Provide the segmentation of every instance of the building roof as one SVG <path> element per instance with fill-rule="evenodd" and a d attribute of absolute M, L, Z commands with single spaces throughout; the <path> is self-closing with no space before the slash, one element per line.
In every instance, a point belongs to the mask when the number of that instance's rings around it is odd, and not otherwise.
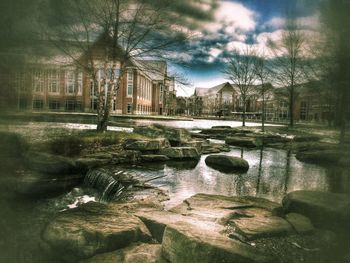
<path fill-rule="evenodd" d="M 219 92 L 225 87 L 227 86 L 232 88 L 234 91 L 234 87 L 229 82 L 225 82 L 225 83 L 220 84 L 211 88 L 198 88 L 200 87 L 195 88 L 194 95 L 199 96 L 205 96 L 218 93 Z"/>
<path fill-rule="evenodd" d="M 142 71 L 149 77 L 153 80 L 158 81 L 164 81 L 165 78 L 167 74 L 167 65 L 166 61 L 158 60 L 133 60 L 133 64 L 139 69 Z"/>

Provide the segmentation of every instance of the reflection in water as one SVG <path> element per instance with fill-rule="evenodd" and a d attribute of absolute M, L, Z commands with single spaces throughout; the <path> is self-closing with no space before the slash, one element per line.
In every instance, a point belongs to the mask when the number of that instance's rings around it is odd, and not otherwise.
<path fill-rule="evenodd" d="M 158 166 L 159 170 L 154 170 L 147 164 L 132 168 L 133 172 L 140 174 L 145 177 L 149 177 L 159 175 L 165 175 L 165 177 L 158 180 L 153 181 L 153 184 L 169 191 L 171 199 L 168 203 L 169 206 L 176 204 L 196 193 L 220 194 L 229 196 L 244 195 L 263 197 L 273 201 L 280 202 L 285 193 L 302 189 L 328 191 L 330 186 L 326 169 L 317 165 L 300 163 L 290 151 L 267 148 L 263 149 L 252 149 L 232 148 L 227 155 L 239 157 L 243 156 L 249 163 L 250 168 L 247 172 L 242 174 L 236 173 L 223 173 L 207 166 L 204 161 L 207 155 L 203 155 L 198 163 L 182 162 L 168 163 Z"/>

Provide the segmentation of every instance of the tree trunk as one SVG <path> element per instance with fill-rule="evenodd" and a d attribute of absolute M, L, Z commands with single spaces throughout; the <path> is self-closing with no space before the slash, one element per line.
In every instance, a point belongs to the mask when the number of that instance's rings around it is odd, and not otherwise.
<path fill-rule="evenodd" d="M 246 100 L 247 99 L 243 98 L 243 109 L 242 124 L 243 128 L 245 126 L 246 114 Z"/>
<path fill-rule="evenodd" d="M 289 126 L 292 127 L 294 126 L 294 86 L 292 83 L 291 87 L 290 96 L 289 107 L 290 119 Z"/>
<path fill-rule="evenodd" d="M 265 124 L 265 92 L 263 92 L 262 99 L 263 97 L 262 108 L 262 132 L 266 131 L 265 130 L 265 126 L 264 128 Z"/>

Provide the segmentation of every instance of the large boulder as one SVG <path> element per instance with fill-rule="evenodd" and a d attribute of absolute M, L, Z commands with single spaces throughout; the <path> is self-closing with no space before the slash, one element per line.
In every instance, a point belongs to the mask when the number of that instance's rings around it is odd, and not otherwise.
<path fill-rule="evenodd" d="M 243 241 L 254 240 L 260 238 L 272 237 L 277 236 L 285 236 L 290 234 L 294 232 L 293 228 L 286 220 L 279 216 L 275 216 L 269 211 L 265 209 L 252 207 L 254 208 L 250 208 L 238 209 L 236 211 L 227 222 L 229 226 L 228 233 L 232 237 Z"/>
<path fill-rule="evenodd" d="M 210 155 L 206 157 L 205 162 L 207 165 L 211 167 L 220 171 L 227 172 L 246 172 L 249 168 L 249 163 L 245 160 L 241 158 L 231 156 L 223 155 Z"/>
<path fill-rule="evenodd" d="M 162 247 L 162 256 L 170 262 L 193 263 L 205 263 L 220 262 L 225 263 L 238 262 L 276 262 L 274 259 L 260 252 L 253 247 L 228 238 L 213 231 L 210 224 L 200 225 L 202 226 L 179 222 L 176 224 L 167 226 L 164 232 Z"/>
<path fill-rule="evenodd" d="M 178 146 L 182 143 L 191 140 L 191 136 L 190 132 L 185 129 L 176 128 L 168 127 L 155 124 L 157 125 L 143 126 L 139 126 L 134 128 L 134 132 L 143 135 L 154 138 L 162 137 L 168 140 L 172 146 Z"/>
<path fill-rule="evenodd" d="M 296 135 L 293 139 L 294 142 L 313 142 L 318 141 L 322 139 L 320 136 L 316 135 Z"/>
<path fill-rule="evenodd" d="M 45 174 L 34 171 L 24 170 L 19 172 L 19 176 L 16 178 L 15 189 L 18 193 L 31 196 L 40 197 L 48 197 L 58 195 L 70 190 L 74 187 L 80 184 L 83 180 L 84 176 L 83 174 L 67 175 L 59 175 Z"/>
<path fill-rule="evenodd" d="M 133 163 L 137 163 L 140 161 L 141 157 L 141 153 L 140 151 L 130 150 L 125 150 L 120 152 L 112 153 L 112 157 L 113 156 L 111 163 L 114 164 Z"/>
<path fill-rule="evenodd" d="M 74 160 L 62 156 L 45 153 L 33 152 L 29 152 L 25 154 L 25 162 L 27 167 L 33 170 L 44 173 L 53 174 L 67 174 L 74 173 L 78 171 L 76 164 Z"/>
<path fill-rule="evenodd" d="M 164 155 L 171 159 L 194 159 L 196 160 L 200 158 L 200 154 L 195 147 L 171 147 L 170 148 L 166 148 L 161 150 L 159 154 Z"/>
<path fill-rule="evenodd" d="M 309 218 L 297 213 L 290 213 L 285 216 L 285 219 L 292 225 L 296 232 L 302 234 L 307 233 L 311 233 L 315 231 L 315 229 Z"/>
<path fill-rule="evenodd" d="M 152 154 L 144 154 L 146 155 L 141 155 L 141 160 L 145 162 L 161 162 L 168 161 L 169 159 L 168 157 L 164 155 Z"/>
<path fill-rule="evenodd" d="M 287 194 L 283 200 L 283 206 L 285 211 L 298 213 L 306 216 L 311 219 L 312 223 L 316 226 L 328 229 L 335 230 L 344 229 L 349 231 L 350 213 L 350 195 L 331 193 L 316 191 L 295 191 Z"/>
<path fill-rule="evenodd" d="M 242 147 L 246 147 L 253 148 L 259 146 L 259 144 L 254 137 L 241 136 L 237 137 L 239 136 L 235 137 L 226 137 L 225 142 L 226 144 L 236 146 Z"/>
<path fill-rule="evenodd" d="M 236 134 L 237 132 L 237 130 L 227 126 L 214 126 L 210 129 L 206 129 L 201 131 L 200 134 L 206 135 L 211 137 L 212 138 L 223 139 L 227 137 L 228 136 L 232 136 Z"/>
<path fill-rule="evenodd" d="M 202 153 L 202 149 L 203 141 L 201 140 L 192 140 L 190 141 L 181 143 L 180 147 L 193 147 L 197 149 L 198 153 Z"/>
<path fill-rule="evenodd" d="M 164 139 L 151 139 L 147 140 L 127 140 L 123 145 L 125 149 L 130 150 L 135 150 L 143 152 L 155 152 L 160 150 L 164 148 L 170 147 L 170 144 L 168 140 Z"/>
<path fill-rule="evenodd" d="M 82 263 L 115 263 L 119 262 L 126 263 L 159 263 L 161 255 L 161 244 L 155 244 L 137 243 L 129 246 L 125 248 L 117 250 L 112 252 L 99 254 L 89 259 L 79 262 Z"/>
<path fill-rule="evenodd" d="M 151 238 L 150 233 L 140 219 L 124 211 L 122 207 L 90 202 L 82 205 L 77 208 L 62 212 L 45 227 L 42 237 L 49 245 L 52 249 L 62 260 L 72 262 L 91 257 L 98 253 L 109 252 L 122 248 L 134 242 L 143 241 L 149 241 Z"/>
<path fill-rule="evenodd" d="M 205 154 L 210 154 L 224 152 L 229 152 L 231 150 L 229 146 L 225 144 L 213 143 L 204 143 L 202 146 L 202 153 Z"/>
<path fill-rule="evenodd" d="M 313 163 L 321 165 L 337 165 L 337 164 L 342 157 L 347 154 L 343 151 L 339 150 L 312 150 L 308 151 L 302 151 L 297 153 L 296 156 L 297 159 L 304 162 Z"/>
<path fill-rule="evenodd" d="M 9 157 L 10 158 L 16 158 L 21 157 L 23 153 L 27 150 L 29 146 L 21 136 L 17 134 L 8 132 L 0 131 L 0 146 L 1 144 L 0 151 L 0 157 L 1 159 Z"/>

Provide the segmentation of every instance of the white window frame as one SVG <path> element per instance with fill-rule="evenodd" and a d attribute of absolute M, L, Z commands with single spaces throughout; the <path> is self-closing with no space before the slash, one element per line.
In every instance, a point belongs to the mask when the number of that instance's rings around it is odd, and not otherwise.
<path fill-rule="evenodd" d="M 44 75 L 43 71 L 37 70 L 35 70 L 33 76 L 33 83 L 34 89 L 33 89 L 35 93 L 43 93 L 44 91 Z"/>
<path fill-rule="evenodd" d="M 76 92 L 76 85 L 75 81 L 76 77 L 75 76 L 75 72 L 71 70 L 66 70 L 65 73 L 65 93 L 68 94 L 75 94 Z"/>
<path fill-rule="evenodd" d="M 50 70 L 48 74 L 48 92 L 54 94 L 59 94 L 60 92 L 59 86 L 60 88 L 59 81 L 59 71 L 57 70 Z"/>
<path fill-rule="evenodd" d="M 132 97 L 133 95 L 133 74 L 132 70 L 128 70 L 127 73 L 127 91 L 126 93 L 127 97 Z"/>

